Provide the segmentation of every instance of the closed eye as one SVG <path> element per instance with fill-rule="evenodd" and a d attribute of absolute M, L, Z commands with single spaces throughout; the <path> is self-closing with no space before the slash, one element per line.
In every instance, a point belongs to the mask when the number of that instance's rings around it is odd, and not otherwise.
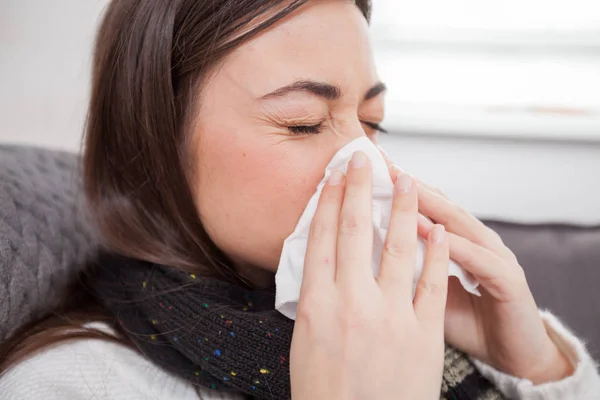
<path fill-rule="evenodd" d="M 317 124 L 311 125 L 301 125 L 289 126 L 288 129 L 292 134 L 297 135 L 319 134 L 322 129 L 322 122 Z M 359 121 L 375 131 L 385 133 L 389 132 L 380 125 L 381 124 L 365 121 Z"/>
<path fill-rule="evenodd" d="M 298 135 L 317 134 L 321 132 L 322 126 L 322 122 L 314 125 L 303 125 L 289 126 L 288 129 L 292 134 Z"/>
<path fill-rule="evenodd" d="M 380 124 L 371 122 L 364 121 L 360 121 L 364 124 L 374 130 L 380 132 L 384 133 L 388 133 L 388 131 L 382 127 L 381 126 Z"/>

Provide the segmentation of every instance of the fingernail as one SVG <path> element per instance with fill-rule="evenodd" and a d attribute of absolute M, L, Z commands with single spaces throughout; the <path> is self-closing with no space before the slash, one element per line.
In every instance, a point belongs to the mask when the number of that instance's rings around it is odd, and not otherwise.
<path fill-rule="evenodd" d="M 405 173 L 404 171 L 397 166 L 395 165 L 391 165 L 390 168 L 395 174 L 399 176 L 401 174 Z"/>
<path fill-rule="evenodd" d="M 352 168 L 357 169 L 362 167 L 365 166 L 368 160 L 366 155 L 362 152 L 359 151 L 354 153 L 350 163 Z"/>
<path fill-rule="evenodd" d="M 433 244 L 441 244 L 445 239 L 446 234 L 445 233 L 445 229 L 444 225 L 436 224 L 431 232 Z"/>
<path fill-rule="evenodd" d="M 405 174 L 402 174 L 398 176 L 395 186 L 396 192 L 400 194 L 404 194 L 409 193 L 411 189 L 413 184 L 413 180 L 409 175 Z"/>
<path fill-rule="evenodd" d="M 337 170 L 334 170 L 330 175 L 328 180 L 328 184 L 332 186 L 339 185 L 341 182 L 343 175 L 341 171 Z"/>
<path fill-rule="evenodd" d="M 377 145 L 377 146 L 379 150 L 382 154 L 387 160 L 385 160 L 391 162 L 389 155 L 380 145 Z"/>
<path fill-rule="evenodd" d="M 390 165 L 389 167 L 389 171 L 390 177 L 392 181 L 393 185 L 395 185 L 398 177 L 401 173 L 401 170 L 397 167 L 394 165 Z"/>

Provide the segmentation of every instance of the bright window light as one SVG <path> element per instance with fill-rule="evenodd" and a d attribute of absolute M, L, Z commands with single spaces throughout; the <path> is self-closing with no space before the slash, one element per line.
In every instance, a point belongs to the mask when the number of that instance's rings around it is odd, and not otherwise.
<path fill-rule="evenodd" d="M 376 0 L 374 4 L 372 30 L 380 73 L 390 88 L 387 104 L 387 125 L 399 133 L 508 136 L 546 139 L 600 141 L 600 0 L 453 0 Z"/>

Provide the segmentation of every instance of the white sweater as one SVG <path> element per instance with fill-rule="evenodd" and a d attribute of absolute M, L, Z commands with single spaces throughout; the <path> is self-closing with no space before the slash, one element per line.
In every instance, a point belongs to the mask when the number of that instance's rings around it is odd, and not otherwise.
<path fill-rule="evenodd" d="M 199 392 L 187 382 L 163 371 L 138 353 L 119 344 L 97 339 L 79 339 L 52 346 L 24 361 L 0 376 L 0 400 L 139 400 L 162 399 L 176 400 L 221 399 L 236 399 L 236 397 L 207 390 Z M 573 363 L 575 370 L 573 375 L 561 381 L 535 386 L 529 381 L 506 375 L 474 359 L 477 368 L 501 390 L 508 398 L 528 400 L 600 400 L 600 378 L 595 364 L 580 341 L 549 313 L 543 311 L 542 316 L 551 337 Z M 105 324 L 89 324 L 102 330 L 112 331 Z"/>

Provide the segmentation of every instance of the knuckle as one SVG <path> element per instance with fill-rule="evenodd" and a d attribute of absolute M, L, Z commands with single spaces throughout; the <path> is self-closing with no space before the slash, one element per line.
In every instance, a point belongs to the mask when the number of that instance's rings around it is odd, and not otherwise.
<path fill-rule="evenodd" d="M 435 191 L 438 195 L 448 201 L 451 201 L 449 196 L 444 192 L 440 189 L 436 188 Z"/>
<path fill-rule="evenodd" d="M 384 253 L 389 256 L 393 258 L 400 259 L 405 259 L 413 256 L 414 251 L 408 244 L 400 243 L 393 241 L 386 241 L 384 248 Z"/>
<path fill-rule="evenodd" d="M 304 321 L 310 321 L 311 317 L 311 311 L 310 313 L 311 308 L 307 301 L 300 301 L 298 304 L 296 312 L 296 320 L 297 322 Z"/>
<path fill-rule="evenodd" d="M 320 310 L 328 307 L 324 307 L 323 301 L 322 301 L 312 294 L 308 293 L 302 297 L 298 303 L 296 311 L 296 321 L 300 321 L 309 322 L 315 318 L 315 314 L 316 310 Z"/>
<path fill-rule="evenodd" d="M 420 290 L 430 296 L 435 297 L 439 297 L 445 294 L 445 285 L 426 279 L 420 279 L 417 286 Z"/>
<path fill-rule="evenodd" d="M 322 218 L 314 218 L 311 225 L 309 232 L 309 238 L 316 239 L 320 239 L 325 237 L 329 234 L 333 233 L 334 229 L 333 225 L 328 221 L 327 221 Z"/>
<path fill-rule="evenodd" d="M 476 260 L 472 257 L 469 257 L 461 261 L 461 265 L 462 263 L 467 270 L 471 269 L 475 270 L 477 268 L 478 264 Z"/>
<path fill-rule="evenodd" d="M 369 218 L 367 216 L 358 214 L 350 214 L 346 213 L 341 216 L 340 221 L 340 234 L 351 236 L 356 236 L 365 232 L 370 228 Z"/>
<path fill-rule="evenodd" d="M 450 200 L 448 196 L 439 188 L 438 187 L 423 183 L 423 184 L 427 189 L 441 197 L 447 200 Z"/>
<path fill-rule="evenodd" d="M 488 236 L 492 239 L 501 243 L 503 243 L 502 237 L 494 230 L 486 226 L 486 231 Z"/>
<path fill-rule="evenodd" d="M 517 256 L 514 253 L 514 252 L 507 247 L 505 247 L 506 258 L 510 261 L 514 263 L 519 264 Z M 518 266 L 522 269 L 520 266 L 520 265 Z"/>
<path fill-rule="evenodd" d="M 442 190 L 435 186 L 431 186 L 430 184 L 429 188 L 434 192 L 439 195 L 443 197 L 445 197 L 445 195 L 442 191 Z"/>
<path fill-rule="evenodd" d="M 488 241 L 495 243 L 501 246 L 497 251 L 498 255 L 514 263 L 518 263 L 517 256 L 513 253 L 511 249 L 506 246 L 502 237 L 500 234 L 491 228 L 484 225 L 485 227 L 485 236 Z M 487 240 L 482 240 L 483 243 Z"/>
<path fill-rule="evenodd" d="M 486 289 L 491 292 L 504 293 L 502 294 L 511 293 L 524 293 L 525 291 L 529 291 L 527 282 L 525 272 L 518 264 L 516 268 L 506 268 L 502 270 L 502 272 L 486 279 Z"/>
<path fill-rule="evenodd" d="M 441 190 L 436 188 L 436 192 L 442 197 L 447 200 L 449 200 L 449 198 L 447 194 Z"/>
<path fill-rule="evenodd" d="M 471 214 L 463 208 L 456 204 L 454 204 L 453 209 L 454 207 L 454 211 L 459 217 L 464 218 L 470 218 L 471 216 Z"/>
<path fill-rule="evenodd" d="M 515 265 L 513 269 L 513 273 L 511 275 L 512 284 L 516 286 L 521 285 L 527 285 L 527 281 L 526 274 L 524 270 L 520 265 L 515 263 Z"/>
<path fill-rule="evenodd" d="M 502 293 L 506 292 L 506 288 L 508 285 L 512 290 L 512 284 L 507 284 L 506 277 L 496 275 L 486 278 L 486 291 L 493 293 Z"/>

